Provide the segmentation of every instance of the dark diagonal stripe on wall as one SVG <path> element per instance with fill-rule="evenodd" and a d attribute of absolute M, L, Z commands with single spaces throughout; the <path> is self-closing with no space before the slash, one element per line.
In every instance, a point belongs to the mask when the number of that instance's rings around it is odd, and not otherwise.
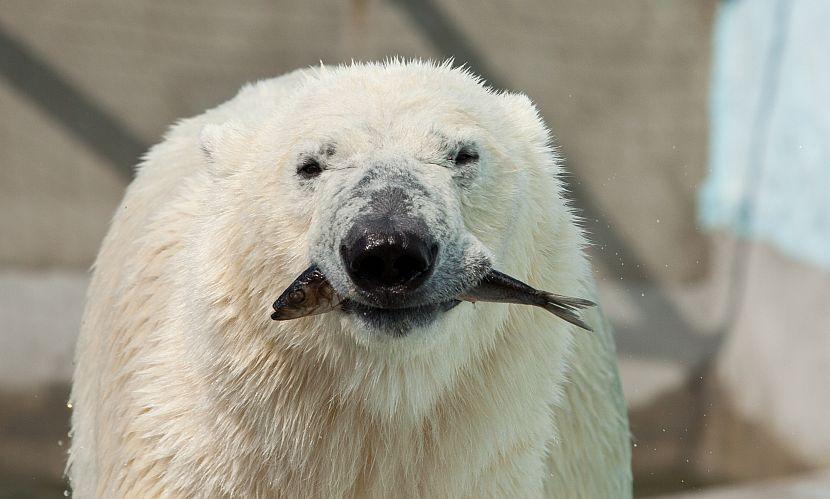
<path fill-rule="evenodd" d="M 464 36 L 446 13 L 432 0 L 392 0 L 392 3 L 396 4 L 405 11 L 431 43 L 440 51 L 443 58 L 454 57 L 456 64 L 466 64 L 476 73 L 484 77 L 490 86 L 501 89 L 507 89 L 506 82 L 502 81 L 489 65 L 486 60 Z"/>
<path fill-rule="evenodd" d="M 131 180 L 133 173 L 133 166 L 148 147 L 119 120 L 110 114 L 92 98 L 68 81 L 46 62 L 0 27 L 0 73 L 5 80 L 71 134 L 110 163 L 125 180 Z"/>

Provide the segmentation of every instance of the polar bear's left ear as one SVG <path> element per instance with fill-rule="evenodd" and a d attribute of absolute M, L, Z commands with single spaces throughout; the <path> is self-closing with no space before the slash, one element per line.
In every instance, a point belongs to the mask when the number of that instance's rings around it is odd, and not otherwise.
<path fill-rule="evenodd" d="M 508 92 L 501 95 L 510 121 L 514 123 L 518 130 L 523 136 L 547 142 L 548 138 L 548 130 L 541 116 L 537 107 L 529 97 L 523 93 L 516 93 Z"/>
<path fill-rule="evenodd" d="M 226 176 L 234 167 L 235 163 L 241 156 L 247 137 L 247 133 L 243 124 L 234 120 L 219 124 L 210 123 L 204 126 L 200 135 L 200 145 L 209 168 L 215 173 Z"/>
<path fill-rule="evenodd" d="M 530 111 L 537 115 L 536 106 L 528 96 L 521 92 L 506 92 L 502 94 L 502 98 L 506 101 L 507 105 L 514 109 L 521 110 L 525 112 Z"/>

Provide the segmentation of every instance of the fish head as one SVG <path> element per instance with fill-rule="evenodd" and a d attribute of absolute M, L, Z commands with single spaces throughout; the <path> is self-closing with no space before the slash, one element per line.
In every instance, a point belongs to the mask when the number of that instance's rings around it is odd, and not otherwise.
<path fill-rule="evenodd" d="M 287 287 L 273 304 L 274 312 L 270 317 L 274 320 L 286 320 L 328 312 L 335 308 L 340 302 L 341 298 L 333 289 L 328 281 L 316 266 L 312 266 L 305 271 Z"/>
<path fill-rule="evenodd" d="M 314 314 L 318 304 L 318 298 L 311 289 L 306 289 L 295 282 L 276 300 L 273 306 L 274 312 L 271 317 L 273 320 L 285 320 L 297 318 Z"/>

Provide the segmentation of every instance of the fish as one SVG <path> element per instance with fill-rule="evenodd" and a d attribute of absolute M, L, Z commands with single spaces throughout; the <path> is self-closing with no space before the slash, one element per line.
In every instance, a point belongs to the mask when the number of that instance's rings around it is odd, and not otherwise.
<path fill-rule="evenodd" d="M 459 294 L 456 299 L 470 302 L 488 302 L 509 303 L 538 306 L 566 321 L 588 331 L 593 329 L 577 315 L 581 309 L 597 305 L 590 300 L 565 296 L 536 289 L 508 275 L 495 270 L 490 270 L 477 285 Z M 332 286 L 324 274 L 316 265 L 312 265 L 288 286 L 273 304 L 274 311 L 270 317 L 277 321 L 288 320 L 330 312 L 338 308 L 345 301 Z"/>

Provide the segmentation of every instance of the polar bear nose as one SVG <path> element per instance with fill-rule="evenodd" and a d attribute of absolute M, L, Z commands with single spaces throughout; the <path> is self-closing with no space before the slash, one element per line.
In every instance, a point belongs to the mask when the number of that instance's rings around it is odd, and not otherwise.
<path fill-rule="evenodd" d="M 339 249 L 347 272 L 357 287 L 365 291 L 372 291 L 382 289 L 411 291 L 421 286 L 433 271 L 439 246 L 421 231 L 386 223 L 370 223 L 355 223 Z"/>

